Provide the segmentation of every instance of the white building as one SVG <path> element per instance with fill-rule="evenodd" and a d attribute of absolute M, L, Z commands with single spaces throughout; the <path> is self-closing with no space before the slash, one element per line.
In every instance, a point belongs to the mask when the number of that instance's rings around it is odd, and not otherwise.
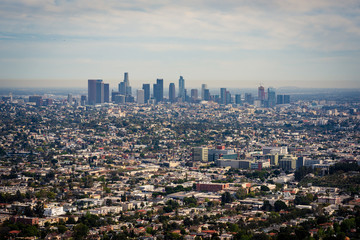
<path fill-rule="evenodd" d="M 61 207 L 49 207 L 44 209 L 44 215 L 48 217 L 57 216 L 63 215 L 65 214 L 65 210 L 64 212 L 62 205 Z"/>

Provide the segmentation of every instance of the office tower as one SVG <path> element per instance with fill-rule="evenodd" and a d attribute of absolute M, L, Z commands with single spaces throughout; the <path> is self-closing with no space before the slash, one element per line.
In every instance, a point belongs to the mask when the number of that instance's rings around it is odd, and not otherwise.
<path fill-rule="evenodd" d="M 174 83 L 170 83 L 169 86 L 169 101 L 173 103 L 174 101 L 175 103 L 175 97 L 176 99 L 175 94 L 175 85 Z"/>
<path fill-rule="evenodd" d="M 99 79 L 96 83 L 96 103 L 99 104 L 104 103 L 104 84 L 101 79 L 99 82 Z"/>
<path fill-rule="evenodd" d="M 128 72 L 125 72 L 124 75 L 125 88 L 125 95 L 127 96 L 131 96 L 132 94 L 131 86 L 130 85 Z"/>
<path fill-rule="evenodd" d="M 185 81 L 183 77 L 181 76 L 180 75 L 179 82 L 179 93 L 178 95 L 181 100 L 182 98 L 182 101 L 185 101 L 186 100 L 185 95 Z"/>
<path fill-rule="evenodd" d="M 249 104 L 253 104 L 253 98 L 251 93 L 245 93 L 245 102 Z"/>
<path fill-rule="evenodd" d="M 201 100 L 205 100 L 205 90 L 207 89 L 207 85 L 206 84 L 202 84 L 201 93 Z"/>
<path fill-rule="evenodd" d="M 68 97 L 68 104 L 71 105 L 72 105 L 72 96 L 69 92 Z"/>
<path fill-rule="evenodd" d="M 81 105 L 84 106 L 86 105 L 87 97 L 84 95 L 82 95 L 81 98 Z"/>
<path fill-rule="evenodd" d="M 209 89 L 204 89 L 204 99 L 205 101 L 209 101 L 210 99 L 211 98 Z"/>
<path fill-rule="evenodd" d="M 260 86 L 258 89 L 258 98 L 260 101 L 264 101 L 265 99 L 265 90 L 263 86 Z"/>
<path fill-rule="evenodd" d="M 124 81 L 128 86 L 129 84 L 128 72 L 125 72 L 124 75 Z"/>
<path fill-rule="evenodd" d="M 104 85 L 104 101 L 105 103 L 109 103 L 110 102 L 109 89 L 109 85 L 110 84 L 106 83 Z"/>
<path fill-rule="evenodd" d="M 192 160 L 195 161 L 207 162 L 208 160 L 208 148 L 204 147 L 194 147 L 192 150 Z"/>
<path fill-rule="evenodd" d="M 90 79 L 88 81 L 88 104 L 92 105 L 104 103 L 104 84 L 101 79 L 94 80 Z"/>
<path fill-rule="evenodd" d="M 191 99 L 194 101 L 198 99 L 198 89 L 191 89 Z"/>
<path fill-rule="evenodd" d="M 144 98 L 144 90 L 142 89 L 138 89 L 137 92 L 137 103 L 139 104 L 143 104 L 145 103 Z"/>
<path fill-rule="evenodd" d="M 231 104 L 232 103 L 231 94 L 229 91 L 226 91 L 226 104 Z"/>
<path fill-rule="evenodd" d="M 126 95 L 126 91 L 127 87 L 126 82 L 120 82 L 119 85 L 119 90 L 120 94 L 125 95 Z"/>
<path fill-rule="evenodd" d="M 241 104 L 241 94 L 236 94 L 235 97 L 235 104 Z"/>
<path fill-rule="evenodd" d="M 158 102 L 162 102 L 163 100 L 163 79 L 157 79 L 157 83 L 155 84 L 154 85 L 154 97 L 157 103 Z"/>
<path fill-rule="evenodd" d="M 124 73 L 124 78 L 123 82 L 120 82 L 118 86 L 118 90 L 120 94 L 125 96 L 126 98 L 130 100 L 134 98 L 129 97 L 132 96 L 132 92 L 129 80 L 129 76 L 127 72 Z"/>
<path fill-rule="evenodd" d="M 97 104 L 96 103 L 96 82 L 98 81 L 102 81 L 100 80 L 88 80 L 88 104 L 93 105 Z"/>
<path fill-rule="evenodd" d="M 276 104 L 284 104 L 284 95 L 277 95 L 277 100 Z"/>
<path fill-rule="evenodd" d="M 29 96 L 29 102 L 37 103 L 36 104 L 36 106 L 42 106 L 43 104 L 43 100 L 42 96 Z"/>
<path fill-rule="evenodd" d="M 291 156 L 286 156 L 280 160 L 279 161 L 279 167 L 285 171 L 287 170 L 291 170 L 296 169 L 297 157 Z"/>
<path fill-rule="evenodd" d="M 147 103 L 148 103 L 148 102 L 150 98 L 150 84 L 143 84 L 142 90 L 143 88 L 144 92 L 144 102 Z"/>
<path fill-rule="evenodd" d="M 226 91 L 227 93 L 226 88 L 221 88 L 220 91 L 220 104 L 226 104 Z"/>
<path fill-rule="evenodd" d="M 276 104 L 276 96 L 275 89 L 272 88 L 268 88 L 268 107 L 274 107 Z"/>
<path fill-rule="evenodd" d="M 284 98 L 284 104 L 290 104 L 290 95 L 284 95 L 283 100 Z"/>

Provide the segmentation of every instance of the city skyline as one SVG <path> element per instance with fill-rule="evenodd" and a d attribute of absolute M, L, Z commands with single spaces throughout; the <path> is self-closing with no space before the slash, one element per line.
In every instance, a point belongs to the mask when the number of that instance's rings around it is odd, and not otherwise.
<path fill-rule="evenodd" d="M 181 75 L 188 79 L 187 86 L 192 87 L 205 83 L 214 87 L 230 87 L 236 85 L 240 87 L 254 87 L 260 83 L 275 87 L 288 86 L 305 87 L 360 88 L 359 70 L 360 60 L 360 9 L 357 1 L 327 1 L 319 0 L 314 2 L 284 1 L 223 1 L 219 3 L 212 1 L 179 1 L 175 3 L 167 1 L 146 2 L 140 1 L 103 2 L 78 0 L 70 1 L 35 1 L 16 0 L 0 2 L 0 87 L 37 87 L 45 84 L 49 87 L 60 87 L 68 83 L 71 87 L 81 87 L 85 79 L 103 79 L 112 85 L 121 80 L 123 72 L 131 72 L 131 82 L 134 87 L 161 77 L 166 83 L 177 82 L 177 77 Z"/>

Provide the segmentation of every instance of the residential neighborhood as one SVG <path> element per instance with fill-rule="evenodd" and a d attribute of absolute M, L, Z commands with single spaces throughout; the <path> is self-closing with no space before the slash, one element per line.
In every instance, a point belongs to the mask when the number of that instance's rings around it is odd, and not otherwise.
<path fill-rule="evenodd" d="M 273 108 L 256 107 L 249 104 L 234 104 L 222 105 L 212 101 L 199 103 L 119 104 L 111 103 L 93 106 L 76 104 L 72 101 L 53 99 L 47 106 L 39 106 L 22 97 L 11 99 L 4 98 L 0 105 L 0 239 L 204 239 L 360 239 L 360 127 L 359 102 L 300 100 Z"/>

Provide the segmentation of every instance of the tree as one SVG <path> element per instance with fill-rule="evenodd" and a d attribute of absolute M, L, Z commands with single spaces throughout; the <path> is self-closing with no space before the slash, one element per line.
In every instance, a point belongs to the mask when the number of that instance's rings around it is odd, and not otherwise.
<path fill-rule="evenodd" d="M 284 209 L 287 209 L 287 205 L 285 204 L 286 203 L 280 200 L 277 200 L 274 204 L 274 208 L 276 212 L 278 212 Z"/>
<path fill-rule="evenodd" d="M 226 192 L 222 194 L 221 197 L 221 202 L 224 206 L 225 203 L 230 203 L 234 200 L 230 193 L 228 192 Z"/>
<path fill-rule="evenodd" d="M 34 211 L 35 215 L 41 218 L 44 216 L 44 204 L 42 202 L 38 201 L 34 208 Z"/>
<path fill-rule="evenodd" d="M 58 232 L 61 234 L 65 233 L 67 231 L 67 227 L 64 225 L 59 225 L 58 228 Z"/>
<path fill-rule="evenodd" d="M 82 223 L 77 224 L 74 228 L 74 234 L 73 232 L 74 239 L 78 240 L 82 240 L 83 239 L 87 236 L 89 231 L 89 227 Z"/>
<path fill-rule="evenodd" d="M 106 206 L 112 206 L 112 200 L 110 199 L 106 199 Z"/>
<path fill-rule="evenodd" d="M 261 209 L 265 211 L 269 211 L 268 212 L 272 210 L 272 206 L 268 200 L 264 200 L 264 203 Z"/>
<path fill-rule="evenodd" d="M 261 185 L 260 190 L 263 191 L 270 191 L 270 190 L 267 186 L 263 185 Z"/>

